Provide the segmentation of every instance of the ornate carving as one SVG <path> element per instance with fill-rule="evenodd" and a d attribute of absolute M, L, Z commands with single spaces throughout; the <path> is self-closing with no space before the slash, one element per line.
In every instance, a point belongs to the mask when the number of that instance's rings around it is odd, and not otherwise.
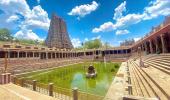
<path fill-rule="evenodd" d="M 68 49 L 72 49 L 73 47 L 68 34 L 65 21 L 61 18 L 54 14 L 53 13 L 52 18 L 50 24 L 50 25 L 47 38 L 45 42 L 48 47 L 54 47 L 62 49 L 64 48 Z"/>

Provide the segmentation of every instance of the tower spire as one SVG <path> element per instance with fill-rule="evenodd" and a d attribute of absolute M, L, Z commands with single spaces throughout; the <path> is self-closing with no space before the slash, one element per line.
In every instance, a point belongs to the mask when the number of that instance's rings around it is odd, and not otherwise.
<path fill-rule="evenodd" d="M 70 40 L 67 30 L 66 24 L 65 21 L 54 13 L 53 12 L 52 16 L 49 29 L 48 34 L 46 41 L 45 41 L 47 46 L 50 47 L 54 47 L 62 49 L 64 48 L 68 49 L 72 49 L 73 47 Z"/>

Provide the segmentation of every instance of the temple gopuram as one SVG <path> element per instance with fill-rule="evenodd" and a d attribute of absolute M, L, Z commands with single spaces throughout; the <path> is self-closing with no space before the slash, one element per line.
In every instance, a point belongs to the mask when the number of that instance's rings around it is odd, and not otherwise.
<path fill-rule="evenodd" d="M 53 13 L 51 20 L 49 29 L 47 38 L 45 42 L 46 44 L 46 46 L 50 47 L 54 47 L 58 48 L 63 49 L 63 48 L 72 49 L 73 47 L 68 34 L 66 24 L 64 20 L 58 16 L 54 14 Z"/>

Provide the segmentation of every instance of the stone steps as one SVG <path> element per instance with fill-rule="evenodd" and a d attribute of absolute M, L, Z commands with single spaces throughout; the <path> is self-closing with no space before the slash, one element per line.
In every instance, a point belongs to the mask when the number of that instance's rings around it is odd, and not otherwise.
<path fill-rule="evenodd" d="M 137 81 L 135 80 L 135 76 L 131 67 L 129 67 L 130 76 L 132 81 L 131 80 L 132 84 L 131 82 L 132 86 L 132 94 L 136 96 L 140 95 L 139 91 L 140 92 L 138 85 L 137 87 Z"/>
<path fill-rule="evenodd" d="M 150 59 L 157 57 L 165 57 L 170 54 L 150 54 L 148 55 L 143 56 L 141 57 L 145 60 Z"/>
<path fill-rule="evenodd" d="M 141 79 L 141 81 L 139 82 L 143 83 L 143 88 L 144 86 L 143 92 L 146 94 L 148 94 L 144 96 L 147 97 L 155 97 L 155 95 L 152 88 L 150 84 L 148 84 L 148 82 L 144 76 L 136 69 L 134 64 L 132 61 L 132 66 L 133 68 Z"/>
<path fill-rule="evenodd" d="M 155 60 L 153 61 L 148 61 L 148 63 L 153 63 L 161 65 L 163 65 L 167 66 L 167 69 L 169 67 L 170 69 L 170 61 L 163 61 L 159 60 Z"/>
<path fill-rule="evenodd" d="M 167 69 L 167 66 L 159 65 L 154 63 L 150 63 L 146 62 L 148 65 L 153 67 L 167 74 L 168 75 L 170 75 L 170 70 Z M 161 67 L 160 68 L 160 66 L 161 66 Z"/>
<path fill-rule="evenodd" d="M 164 62 L 155 61 L 151 62 L 147 62 L 149 63 L 156 64 L 154 65 L 160 66 L 168 70 L 170 70 L 170 63 Z"/>
<path fill-rule="evenodd" d="M 164 60 L 170 60 L 170 57 L 155 57 L 151 59 L 143 60 L 144 62 L 147 61 L 152 61 L 161 59 Z"/>
<path fill-rule="evenodd" d="M 157 62 L 169 65 L 170 63 L 170 59 L 154 59 L 156 60 L 146 61 L 147 62 Z"/>
<path fill-rule="evenodd" d="M 145 75 L 145 76 L 150 84 L 152 84 L 152 86 L 155 91 L 156 92 L 157 92 L 158 97 L 163 100 L 167 100 L 170 99 L 170 97 L 168 93 L 170 92 L 167 90 L 168 86 L 166 84 L 168 83 L 162 82 L 161 84 L 161 79 L 153 77 L 153 76 L 149 74 L 151 73 L 155 73 L 155 75 L 157 74 L 153 71 L 149 70 L 146 71 L 147 68 L 145 68 L 145 69 L 138 66 L 139 65 L 136 64 L 138 67 L 135 67 L 137 69 L 144 75 Z M 134 63 L 135 65 L 135 61 Z"/>
<path fill-rule="evenodd" d="M 154 55 L 142 56 L 143 60 L 146 60 L 151 58 L 157 56 L 157 54 L 152 54 Z"/>
<path fill-rule="evenodd" d="M 170 97 L 170 89 L 166 87 L 170 87 L 170 84 L 166 84 L 169 83 L 170 83 L 170 78 L 168 74 L 167 76 L 164 72 L 163 74 L 160 70 L 150 67 L 152 68 L 148 67 L 150 68 L 145 69 L 147 68 L 142 69 L 151 76 L 154 81 L 155 79 L 155 83 L 156 81 L 158 85 L 163 89 L 164 89 L 164 90 Z"/>
<path fill-rule="evenodd" d="M 141 78 L 141 77 L 137 71 L 135 71 L 137 70 L 132 67 L 133 72 L 136 74 L 139 84 L 140 82 L 140 87 L 142 88 L 140 88 L 142 92 L 144 98 L 145 97 L 149 97 L 149 94 L 147 90 L 145 85 L 143 84 L 145 84 L 143 78 Z"/>
<path fill-rule="evenodd" d="M 60 100 L 58 98 L 54 98 L 46 95 L 41 94 L 37 92 L 27 89 L 24 88 L 13 84 L 11 83 L 9 84 L 2 85 L 4 86 L 2 88 L 6 91 L 8 91 L 8 95 L 13 95 L 17 97 L 19 97 L 22 99 L 18 99 L 16 98 L 15 100 Z M 14 100 L 14 99 L 15 98 L 11 99 L 12 100 Z M 0 97 L 1 99 L 1 94 Z"/>
<path fill-rule="evenodd" d="M 157 59 L 161 58 L 162 59 L 168 59 L 169 61 L 170 57 L 170 56 L 166 55 L 156 55 L 158 56 L 153 56 L 149 58 L 142 57 L 143 59 L 143 61 L 147 61 Z"/>

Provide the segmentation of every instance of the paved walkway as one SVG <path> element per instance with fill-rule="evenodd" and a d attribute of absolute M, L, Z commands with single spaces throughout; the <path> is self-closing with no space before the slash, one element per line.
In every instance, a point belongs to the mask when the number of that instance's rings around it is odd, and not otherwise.
<path fill-rule="evenodd" d="M 120 100 L 124 95 L 124 89 L 125 91 L 124 86 L 124 76 L 125 70 L 126 62 L 123 62 L 120 67 L 111 85 L 106 95 L 104 100 Z"/>
<path fill-rule="evenodd" d="M 24 88 L 21 87 L 13 84 L 11 82 L 10 84 L 2 85 L 0 85 L 0 100 L 58 100 L 60 99 L 49 97 L 51 96 L 44 95 L 34 91 Z"/>

